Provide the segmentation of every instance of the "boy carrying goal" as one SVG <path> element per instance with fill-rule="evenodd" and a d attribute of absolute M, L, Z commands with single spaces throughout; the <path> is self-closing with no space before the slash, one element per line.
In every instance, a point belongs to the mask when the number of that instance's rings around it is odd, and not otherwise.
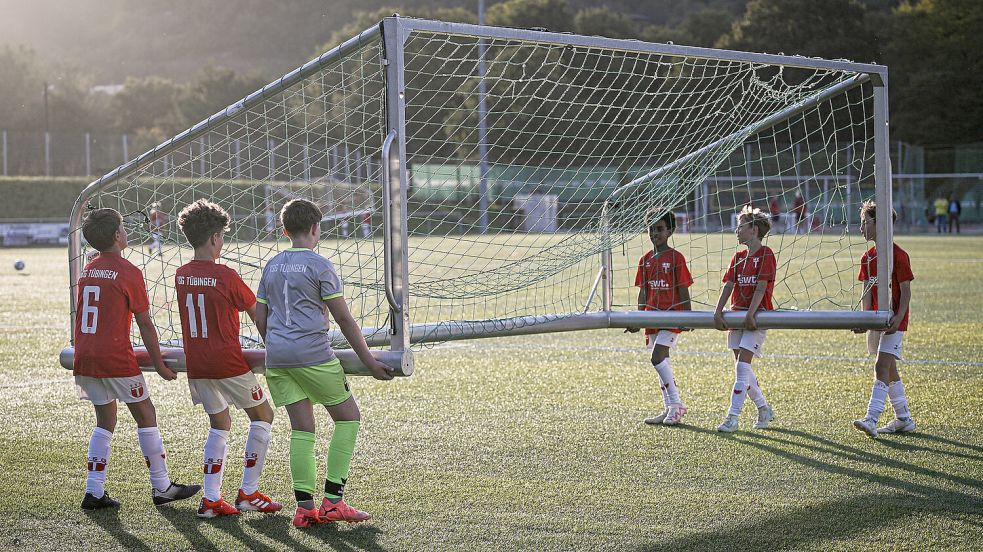
<path fill-rule="evenodd" d="M 771 225 L 768 215 L 748 205 L 739 212 L 736 236 L 740 244 L 746 246 L 746 250 L 735 253 L 722 280 L 724 284 L 714 314 L 714 325 L 720 331 L 728 330 L 728 346 L 734 353 L 736 374 L 729 411 L 717 430 L 723 432 L 733 432 L 738 430 L 739 419 L 746 397 L 750 395 L 758 409 L 757 421 L 752 425 L 756 429 L 767 428 L 775 414 L 761 391 L 751 365 L 754 356 L 760 357 L 767 330 L 759 330 L 756 325 L 755 316 L 759 309 L 773 310 L 772 299 L 773 288 L 777 270 L 777 262 L 773 251 L 761 242 L 770 229 Z M 723 308 L 730 296 L 733 311 L 746 311 L 743 328 L 728 328 L 723 316 Z"/>
<path fill-rule="evenodd" d="M 908 254 L 895 243 L 893 247 L 894 266 L 891 275 L 891 308 L 893 315 L 886 330 L 867 332 L 868 354 L 877 355 L 875 367 L 875 379 L 865 417 L 852 422 L 855 428 L 873 438 L 883 434 L 910 432 L 915 430 L 915 423 L 908 408 L 904 386 L 897 368 L 897 361 L 902 358 L 902 343 L 908 324 L 911 291 L 910 282 L 914 279 Z M 878 310 L 877 295 L 877 251 L 875 245 L 861 257 L 859 280 L 865 282 L 862 302 L 864 310 Z M 866 241 L 876 240 L 876 204 L 869 199 L 861 207 L 861 232 Z M 889 397 L 896 418 L 879 429 L 877 424 Z M 896 219 L 897 215 L 892 208 L 892 224 Z M 867 330 L 857 329 L 854 333 L 865 333 Z"/>
<path fill-rule="evenodd" d="M 292 525 L 299 527 L 334 521 L 359 522 L 369 519 L 370 515 L 346 504 L 342 499 L 360 425 L 360 411 L 350 390 L 343 370 L 330 345 L 327 316 L 329 311 L 355 353 L 376 379 L 388 380 L 393 378 L 391 370 L 373 357 L 344 299 L 341 280 L 332 263 L 314 251 L 320 236 L 321 210 L 308 200 L 296 199 L 285 204 L 281 212 L 283 231 L 291 241 L 291 247 L 273 257 L 264 268 L 257 295 L 256 323 L 266 345 L 267 380 L 274 405 L 286 407 L 292 430 L 290 442 L 290 468 L 297 506 Z M 316 472 L 314 403 L 324 405 L 335 424 L 328 449 L 324 496 L 319 509 L 314 502 Z"/>
<path fill-rule="evenodd" d="M 634 283 L 639 289 L 637 302 L 639 310 L 691 310 L 689 287 L 693 282 L 684 255 L 668 245 L 668 240 L 676 228 L 676 216 L 670 211 L 651 224 L 648 229 L 653 248 L 640 259 Z M 651 362 L 659 376 L 664 408 L 662 413 L 644 420 L 646 424 L 654 424 L 677 425 L 688 410 L 681 400 L 670 363 L 670 350 L 675 348 L 682 330 L 674 328 L 661 329 L 645 328 L 646 345 L 651 352 Z M 637 332 L 639 328 L 627 328 L 628 332 Z"/>
<path fill-rule="evenodd" d="M 149 314 L 149 302 L 141 271 L 120 255 L 128 244 L 122 217 L 114 208 L 93 209 L 82 223 L 82 232 L 87 242 L 99 252 L 84 268 L 78 281 L 74 338 L 75 348 L 73 370 L 76 388 L 81 399 L 90 401 L 95 409 L 96 423 L 88 446 L 86 492 L 80 507 L 86 510 L 118 507 L 119 503 L 105 492 L 106 472 L 110 455 L 110 445 L 117 419 L 117 401 L 125 402 L 136 423 L 139 444 L 149 470 L 153 503 L 159 505 L 191 497 L 200 490 L 200 486 L 179 484 L 170 480 L 161 436 L 157 426 L 156 411 L 130 341 L 131 322 L 135 316 L 144 344 L 158 374 L 166 380 L 176 380 L 176 374 L 163 363 L 157 333 Z"/>
<path fill-rule="evenodd" d="M 237 514 L 241 511 L 276 512 L 283 507 L 257 489 L 271 436 L 273 412 L 258 381 L 244 358 L 239 340 L 241 311 L 255 319 L 256 298 L 234 269 L 216 262 L 221 253 L 230 217 L 220 206 L 200 198 L 180 212 L 178 223 L 195 252 L 194 258 L 176 271 L 175 282 L 188 375 L 188 383 L 193 403 L 202 405 L 211 423 L 204 447 L 204 493 L 197 512 L 198 517 L 207 518 Z M 221 490 L 231 421 L 229 403 L 245 412 L 251 421 L 246 443 L 242 481 L 234 507 L 222 499 Z"/>

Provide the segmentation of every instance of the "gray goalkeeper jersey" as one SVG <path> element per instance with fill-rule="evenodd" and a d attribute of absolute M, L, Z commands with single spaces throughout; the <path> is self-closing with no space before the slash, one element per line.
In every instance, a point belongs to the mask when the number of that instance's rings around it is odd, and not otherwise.
<path fill-rule="evenodd" d="M 272 258 L 264 268 L 256 299 L 268 306 L 266 341 L 266 366 L 275 368 L 312 366 L 326 363 L 336 359 L 328 335 L 329 325 L 328 312 L 323 300 L 342 296 L 342 282 L 331 262 L 310 249 L 290 248 Z"/>

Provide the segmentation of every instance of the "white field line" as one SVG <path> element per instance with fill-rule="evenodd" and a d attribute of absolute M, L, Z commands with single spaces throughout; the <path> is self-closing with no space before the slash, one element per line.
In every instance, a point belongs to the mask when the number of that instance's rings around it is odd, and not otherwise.
<path fill-rule="evenodd" d="M 486 348 L 508 350 L 540 350 L 544 349 L 574 351 L 603 351 L 625 353 L 648 353 L 644 347 L 622 347 L 547 345 L 497 344 L 455 342 L 434 347 L 434 349 L 471 348 L 475 349 Z M 801 360 L 817 360 L 855 362 L 871 362 L 874 357 L 856 357 L 813 355 L 772 354 L 767 352 L 764 357 L 770 358 Z M 983 367 L 983 362 L 966 361 L 920 360 L 903 359 L 902 364 L 929 364 L 951 366 L 960 366 Z M 678 349 L 673 351 L 673 356 L 699 356 L 732 357 L 732 352 L 704 351 L 683 351 Z"/>

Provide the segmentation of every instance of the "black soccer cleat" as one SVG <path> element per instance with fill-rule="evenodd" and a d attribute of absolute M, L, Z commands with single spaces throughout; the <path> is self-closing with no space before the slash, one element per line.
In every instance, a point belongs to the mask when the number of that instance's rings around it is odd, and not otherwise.
<path fill-rule="evenodd" d="M 95 510 L 107 508 L 117 508 L 121 505 L 119 502 L 111 498 L 105 491 L 102 496 L 97 498 L 90 493 L 86 493 L 82 501 L 81 506 L 82 510 Z"/>
<path fill-rule="evenodd" d="M 158 506 L 169 503 L 174 501 L 186 499 L 191 497 L 198 493 L 201 489 L 201 485 L 185 485 L 178 483 L 172 481 L 168 488 L 163 491 L 153 488 L 152 493 L 153 503 Z"/>

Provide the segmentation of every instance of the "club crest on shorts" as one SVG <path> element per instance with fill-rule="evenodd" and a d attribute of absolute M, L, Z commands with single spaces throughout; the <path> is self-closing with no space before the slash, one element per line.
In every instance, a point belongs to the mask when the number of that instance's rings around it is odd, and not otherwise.
<path fill-rule="evenodd" d="M 142 383 L 135 383 L 130 385 L 130 392 L 131 396 L 135 398 L 139 398 L 143 396 L 145 392 L 144 387 Z"/>
<path fill-rule="evenodd" d="M 263 390 L 261 385 L 255 385 L 251 390 L 251 395 L 254 401 L 260 401 L 263 397 Z"/>

